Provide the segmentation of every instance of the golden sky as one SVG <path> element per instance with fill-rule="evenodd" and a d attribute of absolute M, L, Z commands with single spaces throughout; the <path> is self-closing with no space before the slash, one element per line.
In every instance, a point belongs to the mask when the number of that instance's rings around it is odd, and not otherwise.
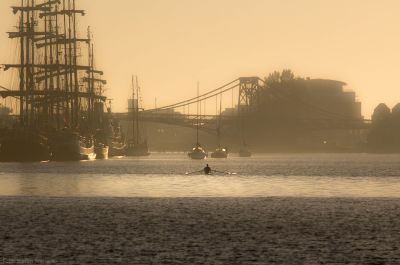
<path fill-rule="evenodd" d="M 369 117 L 377 103 L 384 102 L 391 107 L 400 100 L 400 87 L 398 80 L 400 69 L 400 1 L 396 0 L 173 0 L 77 0 L 78 6 L 87 10 L 87 15 L 81 19 L 82 36 L 86 33 L 86 26 L 90 25 L 95 36 L 96 65 L 104 70 L 108 85 L 107 95 L 114 99 L 114 111 L 125 111 L 127 107 L 126 99 L 131 95 L 130 85 L 131 75 L 137 74 L 142 84 L 145 107 L 153 107 L 155 96 L 159 106 L 169 104 L 196 95 L 196 82 L 200 81 L 202 91 L 210 90 L 240 76 L 258 76 L 263 77 L 272 71 L 290 67 L 297 75 L 318 78 L 336 79 L 348 83 L 348 89 L 354 90 L 363 104 L 363 114 Z M 0 0 L 0 63 L 8 63 L 13 57 L 10 52 L 11 44 L 4 32 L 12 31 L 17 21 L 9 6 L 19 4 L 14 0 Z M 5 75 L 0 72 L 0 84 L 7 85 L 1 77 Z"/>

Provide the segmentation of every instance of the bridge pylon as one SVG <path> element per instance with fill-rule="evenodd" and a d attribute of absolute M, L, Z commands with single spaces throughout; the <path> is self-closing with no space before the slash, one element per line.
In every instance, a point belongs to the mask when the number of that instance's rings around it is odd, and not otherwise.
<path fill-rule="evenodd" d="M 260 86 L 260 81 L 259 77 L 242 77 L 240 78 L 239 79 L 239 86 L 238 109 L 238 113 L 239 115 L 243 115 L 249 111 L 255 108 L 257 104 L 257 96 L 258 92 L 262 86 L 261 84 Z"/>

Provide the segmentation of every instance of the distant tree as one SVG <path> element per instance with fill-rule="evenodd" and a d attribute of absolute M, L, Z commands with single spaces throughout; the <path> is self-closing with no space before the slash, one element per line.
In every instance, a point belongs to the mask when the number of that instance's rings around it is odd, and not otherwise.
<path fill-rule="evenodd" d="M 391 126 L 393 137 L 394 143 L 393 143 L 400 151 L 400 103 L 397 103 L 392 109 Z"/>
<path fill-rule="evenodd" d="M 294 80 L 301 80 L 303 79 L 299 77 L 295 77 L 294 73 L 289 69 L 285 69 L 280 73 L 279 71 L 275 71 L 271 73 L 264 79 L 267 87 L 272 88 L 279 88 L 283 86 L 287 86 L 288 83 Z"/>
<path fill-rule="evenodd" d="M 293 72 L 289 69 L 284 69 L 281 74 L 280 79 L 281 83 L 285 83 L 295 80 L 295 76 Z"/>
<path fill-rule="evenodd" d="M 400 103 L 396 104 L 392 109 L 392 117 L 394 120 L 394 122 L 398 122 L 396 123 L 400 122 Z"/>
<path fill-rule="evenodd" d="M 385 104 L 384 103 L 380 103 L 374 110 L 373 114 L 372 115 L 372 123 L 375 125 L 379 125 L 379 124 L 384 122 L 388 122 L 391 116 L 391 111 L 389 107 Z"/>
<path fill-rule="evenodd" d="M 265 78 L 265 82 L 267 86 L 268 87 L 273 88 L 279 86 L 281 81 L 281 75 L 279 71 L 274 71 L 274 72 L 269 74 L 268 77 Z"/>
<path fill-rule="evenodd" d="M 393 114 L 389 107 L 385 104 L 381 102 L 374 110 L 372 117 L 372 126 L 367 138 L 368 144 L 372 151 L 385 152 L 400 152 L 400 140 L 399 136 L 400 130 L 400 126 L 397 126 L 399 119 L 399 106 L 395 107 Z"/>

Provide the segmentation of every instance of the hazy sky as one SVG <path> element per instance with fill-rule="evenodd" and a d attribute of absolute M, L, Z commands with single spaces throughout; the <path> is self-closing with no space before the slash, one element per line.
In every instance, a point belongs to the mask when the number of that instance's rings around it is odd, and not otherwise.
<path fill-rule="evenodd" d="M 153 107 L 155 96 L 160 106 L 196 95 L 196 81 L 200 81 L 202 91 L 209 90 L 239 77 L 256 75 L 263 77 L 272 71 L 290 67 L 297 75 L 319 78 L 337 79 L 348 83 L 348 88 L 356 91 L 359 100 L 363 101 L 363 113 L 368 117 L 377 103 L 384 102 L 391 107 L 400 100 L 400 85 L 398 79 L 400 71 L 400 1 L 395 0 L 185 0 L 77 0 L 79 7 L 87 10 L 87 14 L 81 21 L 82 35 L 86 32 L 85 25 L 91 25 L 95 38 L 97 65 L 105 71 L 108 82 L 107 95 L 114 99 L 114 111 L 124 111 L 127 107 L 126 99 L 130 96 L 130 74 L 137 74 L 141 80 L 146 107 Z M 7 62 L 14 57 L 10 55 L 11 43 L 4 32 L 11 31 L 17 20 L 8 6 L 19 4 L 14 0 L 0 0 L 0 63 Z M 4 74 L 0 72 L 0 85 L 3 78 Z"/>

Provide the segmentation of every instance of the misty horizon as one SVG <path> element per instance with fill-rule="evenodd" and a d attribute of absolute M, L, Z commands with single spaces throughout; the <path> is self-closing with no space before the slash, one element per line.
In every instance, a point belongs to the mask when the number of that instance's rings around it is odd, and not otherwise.
<path fill-rule="evenodd" d="M 400 22 L 396 12 L 400 4 L 395 1 L 385 1 L 384 5 L 371 1 L 336 1 L 332 3 L 322 3 L 310 0 L 293 3 L 289 1 L 270 2 L 256 1 L 250 4 L 243 1 L 228 2 L 224 1 L 180 2 L 116 1 L 96 1 L 96 5 L 87 0 L 77 2 L 77 6 L 88 11 L 82 19 L 80 30 L 90 26 L 94 36 L 96 55 L 96 65 L 103 69 L 108 82 L 106 95 L 114 100 L 112 109 L 117 112 L 127 111 L 127 100 L 130 96 L 130 78 L 132 74 L 138 75 L 141 82 L 145 108 L 153 108 L 157 97 L 158 107 L 196 96 L 196 82 L 201 82 L 201 91 L 205 92 L 242 76 L 258 76 L 263 78 L 275 70 L 291 69 L 300 76 L 321 79 L 330 79 L 342 81 L 348 84 L 347 89 L 355 91 L 358 100 L 362 102 L 362 114 L 368 119 L 378 103 L 385 103 L 392 108 L 399 100 L 395 97 L 397 65 L 400 56 L 397 52 L 400 40 L 396 25 Z M 0 32 L 8 32 L 17 24 L 9 6 L 19 4 L 12 0 L 3 0 L 0 4 L 0 14 L 2 21 Z M 16 55 L 8 52 L 16 45 L 4 33 L 3 40 L 0 44 L 0 63 L 14 62 Z M 0 74 L 0 84 L 8 87 L 12 86 L 9 76 L 3 70 Z M 83 29 L 80 36 L 87 34 Z"/>

